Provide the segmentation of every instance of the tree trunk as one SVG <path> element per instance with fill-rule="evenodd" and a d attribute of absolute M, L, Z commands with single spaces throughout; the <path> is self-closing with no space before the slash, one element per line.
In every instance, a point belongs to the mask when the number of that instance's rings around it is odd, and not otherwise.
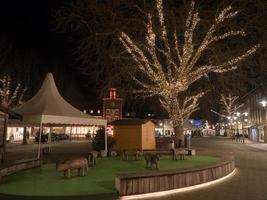
<path fill-rule="evenodd" d="M 184 140 L 183 127 L 182 125 L 178 125 L 174 127 L 175 137 L 175 147 L 177 148 L 184 147 Z"/>

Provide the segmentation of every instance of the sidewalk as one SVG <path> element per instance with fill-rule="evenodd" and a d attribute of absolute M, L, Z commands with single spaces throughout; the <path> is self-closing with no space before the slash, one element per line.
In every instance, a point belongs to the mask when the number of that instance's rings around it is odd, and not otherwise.
<path fill-rule="evenodd" d="M 267 151 L 267 143 L 257 143 L 249 142 L 251 143 L 246 143 L 246 145 L 254 148 L 262 150 Z"/>

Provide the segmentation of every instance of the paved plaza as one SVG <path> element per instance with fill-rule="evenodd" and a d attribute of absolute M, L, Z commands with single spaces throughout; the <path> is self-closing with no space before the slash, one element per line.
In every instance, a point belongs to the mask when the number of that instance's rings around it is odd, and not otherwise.
<path fill-rule="evenodd" d="M 261 148 L 264 144 L 255 144 L 251 143 L 247 144 L 243 144 L 234 142 L 229 139 L 219 138 L 198 138 L 193 141 L 193 146 L 197 147 L 200 152 L 220 154 L 233 154 L 235 157 L 237 172 L 235 175 L 223 182 L 221 182 L 212 186 L 181 193 L 167 196 L 163 198 L 150 198 L 153 199 L 176 200 L 267 200 L 267 148 L 263 149 L 255 148 L 255 146 L 259 145 Z"/>
<path fill-rule="evenodd" d="M 235 157 L 237 170 L 236 174 L 225 181 L 219 183 L 212 186 L 168 196 L 159 198 L 154 197 L 149 199 L 180 200 L 255 200 L 267 200 L 267 149 L 265 148 L 265 144 L 256 144 L 252 143 L 244 144 L 238 143 L 226 138 L 207 137 L 203 138 L 193 138 L 192 147 L 196 148 L 198 153 L 207 154 L 234 155 Z M 90 149 L 90 143 L 87 141 L 72 142 L 56 143 L 52 146 L 53 154 L 44 158 L 48 161 L 52 161 L 62 157 L 66 157 L 66 154 L 73 156 L 81 155 Z M 20 145 L 11 145 L 8 150 L 8 154 L 14 157 L 19 157 L 23 154 L 36 155 L 32 152 L 37 152 L 37 145 L 28 145 L 24 146 Z M 14 198 L 0 197 L 0 199 L 26 199 L 21 197 Z M 80 200 L 89 199 L 86 197 L 75 197 L 75 199 Z M 55 198 L 49 198 L 54 200 L 62 198 L 53 197 Z M 72 196 L 66 199 L 74 199 Z M 101 199 L 101 197 L 92 199 Z M 114 200 L 114 196 L 110 198 Z M 33 198 L 25 198 L 28 199 L 35 199 Z M 40 198 L 43 199 L 48 199 L 46 198 Z"/>

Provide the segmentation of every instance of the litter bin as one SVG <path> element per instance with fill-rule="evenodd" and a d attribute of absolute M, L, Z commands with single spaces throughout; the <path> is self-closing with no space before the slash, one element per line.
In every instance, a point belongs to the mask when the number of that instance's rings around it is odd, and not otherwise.
<path fill-rule="evenodd" d="M 172 140 L 170 140 L 168 145 L 169 149 L 174 149 L 174 141 Z"/>
<path fill-rule="evenodd" d="M 47 154 L 51 153 L 51 148 L 47 147 L 43 147 L 42 150 L 43 155 L 49 155 Z"/>
<path fill-rule="evenodd" d="M 191 137 L 188 133 L 186 136 L 185 134 L 185 147 L 189 149 L 191 149 Z"/>

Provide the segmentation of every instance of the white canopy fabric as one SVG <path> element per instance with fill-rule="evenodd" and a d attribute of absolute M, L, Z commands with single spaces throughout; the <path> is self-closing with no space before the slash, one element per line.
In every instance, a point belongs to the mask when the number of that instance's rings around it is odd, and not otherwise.
<path fill-rule="evenodd" d="M 86 125 L 107 126 L 107 120 L 103 119 L 99 119 L 92 116 L 84 113 L 74 107 L 67 102 L 60 94 L 57 88 L 52 74 L 48 73 L 40 89 L 35 96 L 25 103 L 18 107 L 13 110 L 22 116 L 22 124 L 40 124 L 38 154 L 37 158 L 40 159 L 41 145 L 41 136 L 42 128 L 43 124 L 51 124 L 74 125 Z M 107 135 L 105 132 L 105 150 L 107 153 Z M 49 143 L 51 145 L 51 139 Z M 51 133 L 48 134 L 51 136 Z"/>
<path fill-rule="evenodd" d="M 67 102 L 60 94 L 57 88 L 52 74 L 48 73 L 40 89 L 35 96 L 25 103 L 18 107 L 13 110 L 24 117 L 21 123 L 30 124 L 28 123 L 37 124 L 53 124 L 82 125 L 87 125 L 106 126 L 108 122 L 104 119 L 100 119 L 84 113 L 74 107 Z"/>

